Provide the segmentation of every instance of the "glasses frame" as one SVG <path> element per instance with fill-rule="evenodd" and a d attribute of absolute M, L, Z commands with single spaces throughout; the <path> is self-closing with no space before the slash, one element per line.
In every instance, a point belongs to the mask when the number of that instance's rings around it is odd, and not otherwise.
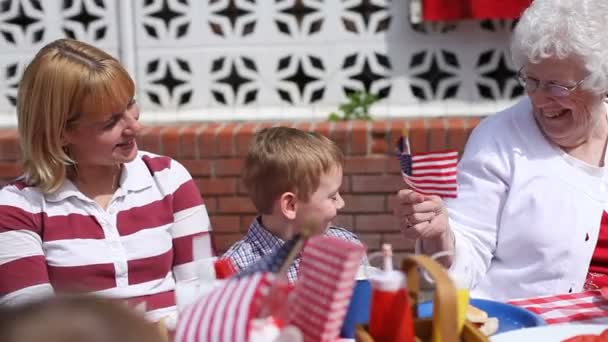
<path fill-rule="evenodd" d="M 532 93 L 540 89 L 548 93 L 552 96 L 560 98 L 564 98 L 569 96 L 588 78 L 586 77 L 579 81 L 575 84 L 571 86 L 564 85 L 550 81 L 545 81 L 539 80 L 535 78 L 527 76 L 523 71 L 523 67 L 518 70 L 516 77 L 527 92 Z"/>

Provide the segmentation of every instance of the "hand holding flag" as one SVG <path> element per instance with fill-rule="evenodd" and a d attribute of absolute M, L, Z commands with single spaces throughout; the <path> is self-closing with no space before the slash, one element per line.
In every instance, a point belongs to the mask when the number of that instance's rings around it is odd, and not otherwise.
<path fill-rule="evenodd" d="M 448 229 L 448 219 L 441 197 L 457 197 L 456 170 L 458 153 L 454 151 L 435 152 L 412 155 L 407 137 L 403 135 L 399 141 L 397 147 L 403 179 L 410 189 L 400 190 L 397 196 L 398 202 L 396 209 L 396 214 L 399 218 L 401 228 L 406 238 L 413 239 L 438 237 Z"/>
<path fill-rule="evenodd" d="M 410 149 L 409 141 L 406 136 L 402 136 L 399 140 L 397 147 L 401 170 L 404 181 L 412 190 L 424 195 L 436 195 L 442 197 L 457 197 L 457 188 L 456 171 L 458 159 L 458 152 L 454 150 L 436 152 L 420 153 L 415 155 L 411 154 Z"/>

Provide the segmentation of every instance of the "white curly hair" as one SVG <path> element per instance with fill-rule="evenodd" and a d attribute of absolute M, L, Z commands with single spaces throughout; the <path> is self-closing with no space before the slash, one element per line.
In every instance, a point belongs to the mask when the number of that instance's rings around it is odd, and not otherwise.
<path fill-rule="evenodd" d="M 590 74 L 581 86 L 602 95 L 608 91 L 608 0 L 534 0 L 530 6 L 523 13 L 513 33 L 511 44 L 511 53 L 513 61 L 516 67 L 520 68 L 529 63 L 538 63 L 545 58 L 554 58 L 563 59 L 569 57 L 580 57 Z"/>

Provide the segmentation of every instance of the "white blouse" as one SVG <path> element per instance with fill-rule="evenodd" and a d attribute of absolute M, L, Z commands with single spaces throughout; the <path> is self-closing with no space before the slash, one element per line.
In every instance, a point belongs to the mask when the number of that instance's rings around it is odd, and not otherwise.
<path fill-rule="evenodd" d="M 458 199 L 445 199 L 456 240 L 454 262 L 450 271 L 465 276 L 469 283 L 472 297 L 487 298 L 504 301 L 510 299 L 582 291 L 590 262 L 598 237 L 602 212 L 607 208 L 608 192 L 608 175 L 605 167 L 591 166 L 570 156 L 544 138 L 533 117 L 530 100 L 525 98 L 514 106 L 482 121 L 469 138 L 465 152 L 458 166 Z"/>

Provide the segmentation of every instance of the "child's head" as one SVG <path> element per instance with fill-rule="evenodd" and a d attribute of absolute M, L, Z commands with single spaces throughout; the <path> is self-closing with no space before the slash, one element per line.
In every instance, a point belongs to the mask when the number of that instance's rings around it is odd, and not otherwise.
<path fill-rule="evenodd" d="M 262 130 L 256 134 L 250 146 L 243 169 L 243 182 L 258 212 L 265 215 L 279 214 L 292 221 L 300 228 L 304 224 L 315 223 L 315 229 L 325 230 L 338 211 L 345 204 L 339 194 L 342 177 L 343 153 L 331 140 L 317 133 L 303 131 L 287 127 L 273 127 Z"/>
<path fill-rule="evenodd" d="M 0 308 L 0 341 L 7 342 L 18 342 L 22 341 L 35 342 L 74 342 L 78 341 L 101 342 L 114 342 L 118 341 L 131 342 L 147 341 L 154 342 L 165 342 L 166 338 L 156 324 L 148 322 L 138 314 L 116 300 L 105 299 L 88 296 L 70 296 L 68 297 L 56 297 L 14 308 Z"/>

